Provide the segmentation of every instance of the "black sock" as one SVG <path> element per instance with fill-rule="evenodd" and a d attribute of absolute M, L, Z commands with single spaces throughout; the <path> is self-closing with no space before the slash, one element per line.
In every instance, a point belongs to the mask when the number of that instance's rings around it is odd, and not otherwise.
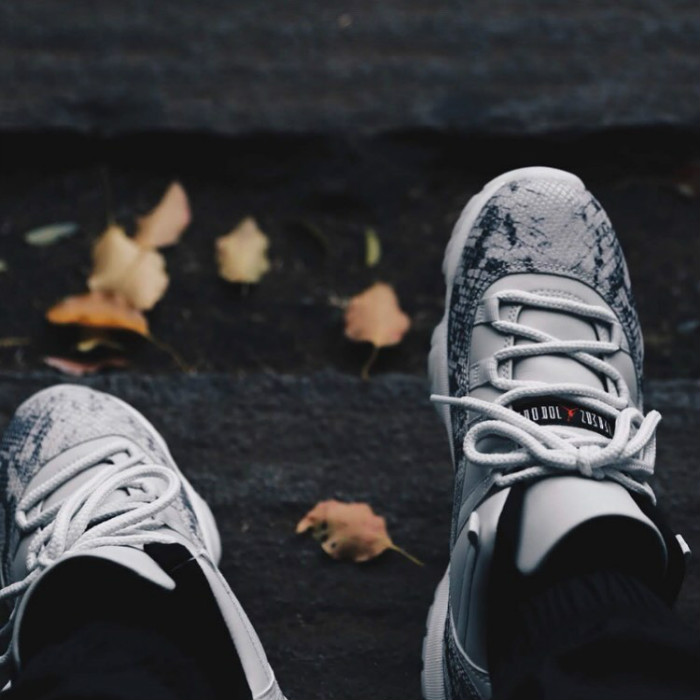
<path fill-rule="evenodd" d="M 515 556 L 520 529 L 522 493 L 511 494 L 501 519 L 494 555 L 489 606 L 489 664 L 495 699 L 545 698 L 660 699 L 698 697 L 698 645 L 662 598 L 665 589 L 664 570 L 659 564 L 654 533 L 647 527 L 629 519 L 609 518 L 589 521 L 572 532 L 556 547 L 534 576 L 524 577 L 515 568 Z"/>
<path fill-rule="evenodd" d="M 183 547 L 176 545 L 160 545 L 151 553 L 177 583 L 174 591 L 165 590 L 110 561 L 80 558 L 62 563 L 36 592 L 26 610 L 21 629 L 22 669 L 13 691 L 16 698 L 62 698 L 178 700 L 193 697 L 201 700 L 250 698 L 250 692 L 238 656 L 201 568 Z"/>

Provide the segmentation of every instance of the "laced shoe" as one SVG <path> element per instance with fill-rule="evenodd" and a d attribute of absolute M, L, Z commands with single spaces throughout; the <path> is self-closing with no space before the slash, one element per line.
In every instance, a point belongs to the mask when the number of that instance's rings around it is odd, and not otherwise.
<path fill-rule="evenodd" d="M 141 414 L 118 398 L 80 386 L 60 385 L 41 391 L 24 402 L 13 417 L 0 444 L 0 465 L 4 486 L 0 522 L 3 546 L 0 596 L 11 612 L 1 634 L 3 652 L 0 665 L 9 679 L 21 668 L 31 622 L 33 605 L 58 571 L 90 571 L 84 564 L 90 559 L 99 561 L 102 572 L 106 561 L 119 568 L 121 578 L 129 572 L 164 592 L 196 585 L 208 602 L 201 608 L 214 611 L 208 629 L 231 648 L 231 663 L 240 664 L 252 698 L 284 700 L 255 631 L 217 567 L 221 554 L 220 537 L 211 511 L 177 467 L 162 437 Z M 199 600 L 190 601 L 196 609 Z"/>
<path fill-rule="evenodd" d="M 657 574 L 665 594 L 672 598 L 680 584 L 685 543 L 670 536 L 655 514 L 653 492 L 648 482 L 654 469 L 656 428 L 661 416 L 655 411 L 643 416 L 641 387 L 643 344 L 624 257 L 606 213 L 575 175 L 550 168 L 534 167 L 509 172 L 488 183 L 465 207 L 456 225 L 445 254 L 446 303 L 444 317 L 433 333 L 429 369 L 434 401 L 448 433 L 455 470 L 455 483 L 450 564 L 436 591 L 423 648 L 422 688 L 425 700 L 488 698 L 491 692 L 487 653 L 487 623 L 494 547 L 507 512 L 515 527 L 512 568 L 519 578 L 536 575 L 554 549 L 584 523 L 612 518 L 635 524 L 646 537 L 645 566 Z"/>

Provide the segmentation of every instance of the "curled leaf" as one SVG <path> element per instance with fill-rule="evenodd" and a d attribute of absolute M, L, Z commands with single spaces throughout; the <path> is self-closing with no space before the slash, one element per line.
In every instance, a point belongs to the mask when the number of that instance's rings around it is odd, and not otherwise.
<path fill-rule="evenodd" d="M 345 313 L 345 335 L 349 340 L 361 342 L 371 342 L 374 348 L 362 371 L 362 377 L 368 379 L 369 371 L 375 359 L 379 348 L 398 344 L 410 327 L 411 323 L 409 317 L 401 311 L 396 294 L 391 286 L 385 283 L 378 282 L 350 300 Z"/>
<path fill-rule="evenodd" d="M 24 234 L 25 243 L 37 247 L 42 247 L 51 245 L 65 238 L 72 236 L 77 232 L 79 228 L 78 224 L 71 222 L 63 222 L 46 225 L 33 229 Z"/>
<path fill-rule="evenodd" d="M 240 283 L 257 283 L 270 268 L 267 252 L 269 245 L 269 239 L 259 228 L 255 220 L 251 217 L 246 217 L 231 233 L 216 239 L 216 251 L 219 274 L 224 280 Z"/>
<path fill-rule="evenodd" d="M 169 187 L 159 203 L 149 214 L 138 219 L 136 233 L 134 239 L 137 244 L 145 248 L 158 248 L 175 244 L 191 221 L 191 211 L 185 190 L 178 182 L 174 182 Z"/>
<path fill-rule="evenodd" d="M 99 348 L 104 348 L 112 350 L 124 351 L 123 345 L 115 340 L 109 335 L 109 331 L 105 329 L 94 329 L 84 329 L 82 338 L 76 345 L 76 350 L 81 353 L 90 353 Z"/>
<path fill-rule="evenodd" d="M 122 228 L 116 225 L 110 225 L 97 242 L 93 250 L 94 268 L 87 285 L 91 291 L 109 292 L 119 294 L 135 309 L 150 310 L 166 291 L 169 281 L 163 256 L 154 250 L 147 250 L 128 237 Z"/>
<path fill-rule="evenodd" d="M 372 228 L 367 228 L 365 231 L 365 263 L 367 267 L 372 267 L 377 265 L 380 261 L 382 252 L 380 239 L 376 231 Z"/>
<path fill-rule="evenodd" d="M 387 532 L 385 519 L 375 514 L 367 503 L 345 503 L 335 500 L 321 501 L 300 520 L 296 527 L 296 533 L 303 533 L 310 530 L 315 539 L 319 540 L 324 551 L 332 557 L 338 559 L 347 559 L 357 562 L 363 562 L 376 557 L 388 549 L 397 551 L 415 563 L 422 563 L 394 544 Z"/>
<path fill-rule="evenodd" d="M 147 320 L 141 312 L 131 307 L 123 297 L 110 293 L 97 291 L 66 298 L 48 310 L 46 317 L 51 323 L 60 324 L 76 324 L 90 327 L 123 329 L 148 337 L 149 333 Z"/>
<path fill-rule="evenodd" d="M 96 361 L 80 361 L 57 357 L 49 357 L 44 357 L 44 363 L 49 366 L 71 376 L 79 377 L 89 374 L 93 374 L 105 368 L 123 368 L 128 364 L 125 358 L 114 357 L 101 359 Z"/>

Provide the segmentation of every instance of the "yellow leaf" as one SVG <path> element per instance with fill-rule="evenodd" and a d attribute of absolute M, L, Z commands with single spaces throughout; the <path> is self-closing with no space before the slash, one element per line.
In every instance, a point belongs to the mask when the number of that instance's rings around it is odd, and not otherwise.
<path fill-rule="evenodd" d="M 378 235 L 373 228 L 367 228 L 365 231 L 365 263 L 367 267 L 372 267 L 377 265 L 380 261 L 382 252 L 381 247 L 381 243 Z"/>
<path fill-rule="evenodd" d="M 142 313 L 132 308 L 123 297 L 115 294 L 100 292 L 91 292 L 85 294 L 69 297 L 60 302 L 47 311 L 46 317 L 51 323 L 60 324 L 76 324 L 84 326 L 100 328 L 112 328 L 132 331 L 148 338 L 149 332 L 147 320 Z"/>
<path fill-rule="evenodd" d="M 165 268 L 165 260 L 161 254 L 153 250 L 144 249 L 132 239 L 128 237 L 122 228 L 111 224 L 98 240 L 93 250 L 94 268 L 87 285 L 91 291 L 111 292 L 121 295 L 134 309 L 145 310 L 151 309 L 166 291 L 169 281 Z"/>
<path fill-rule="evenodd" d="M 99 348 L 110 348 L 108 349 L 123 351 L 124 347 L 110 336 L 109 330 L 104 329 L 87 328 L 83 330 L 82 338 L 76 345 L 76 350 L 81 353 L 90 353 Z"/>
<path fill-rule="evenodd" d="M 240 283 L 257 283 L 270 268 L 267 252 L 269 245 L 269 240 L 259 228 L 255 220 L 251 217 L 247 217 L 230 233 L 216 240 L 216 251 L 219 274 L 224 280 Z"/>
<path fill-rule="evenodd" d="M 297 525 L 296 532 L 301 533 L 311 530 L 315 539 L 319 540 L 324 551 L 332 557 L 338 559 L 347 559 L 357 562 L 363 562 L 376 557 L 388 549 L 396 550 L 416 563 L 420 562 L 393 543 L 387 532 L 385 519 L 375 514 L 367 503 L 345 503 L 335 500 L 320 501 Z"/>
<path fill-rule="evenodd" d="M 137 229 L 134 239 L 136 243 L 145 248 L 158 248 L 175 244 L 191 221 L 191 211 L 185 190 L 178 182 L 174 182 L 169 187 L 159 203 L 151 212 L 137 221 Z"/>

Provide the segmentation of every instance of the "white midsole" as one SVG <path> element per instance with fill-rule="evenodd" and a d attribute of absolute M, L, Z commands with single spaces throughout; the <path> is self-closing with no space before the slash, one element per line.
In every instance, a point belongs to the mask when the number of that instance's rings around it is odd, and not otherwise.
<path fill-rule="evenodd" d="M 583 187 L 581 180 L 573 174 L 561 170 L 538 166 L 509 171 L 488 182 L 481 191 L 472 197 L 461 212 L 446 248 L 442 266 L 446 287 L 444 316 L 433 331 L 428 361 L 428 372 L 432 394 L 449 395 L 448 356 L 447 352 L 448 320 L 453 283 L 467 238 L 484 206 L 500 188 L 512 181 L 527 178 L 544 178 L 574 183 Z M 425 700 L 445 700 L 444 668 L 443 664 L 444 644 L 444 633 L 449 597 L 449 565 L 446 574 L 437 586 L 433 605 L 428 615 L 426 635 L 423 646 L 423 660 L 422 687 Z M 453 464 L 455 460 L 449 405 L 437 404 L 436 409 L 444 424 L 447 432 Z"/>

